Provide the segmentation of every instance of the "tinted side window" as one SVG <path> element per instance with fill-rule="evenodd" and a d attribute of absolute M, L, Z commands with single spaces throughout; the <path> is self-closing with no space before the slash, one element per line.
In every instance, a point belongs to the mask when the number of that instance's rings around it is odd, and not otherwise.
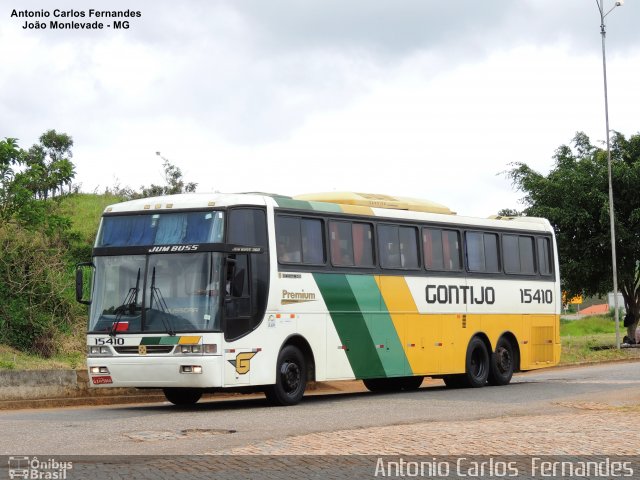
<path fill-rule="evenodd" d="M 302 259 L 301 242 L 300 219 L 296 217 L 276 216 L 276 240 L 278 261 L 284 263 L 299 263 Z"/>
<path fill-rule="evenodd" d="M 551 275 L 553 272 L 552 264 L 551 247 L 550 239 L 538 237 L 537 240 L 538 264 L 539 271 L 541 275 Z"/>
<path fill-rule="evenodd" d="M 468 266 L 469 270 L 473 272 L 483 272 L 496 273 L 500 271 L 498 256 L 498 240 L 496 234 L 473 232 L 467 232 L 466 237 L 466 247 Z"/>
<path fill-rule="evenodd" d="M 324 264 L 325 259 L 324 250 L 324 233 L 322 220 L 318 219 L 294 217 L 290 216 L 276 216 L 276 240 L 278 257 L 278 261 L 282 263 L 298 263 L 315 265 Z"/>
<path fill-rule="evenodd" d="M 383 268 L 395 268 L 414 269 L 419 268 L 418 250 L 417 243 L 417 229 L 413 227 L 409 227 L 389 225 L 378 225 L 378 236 L 380 263 Z"/>
<path fill-rule="evenodd" d="M 352 223 L 352 230 L 354 261 L 355 266 L 368 267 L 374 266 L 373 245 L 373 229 L 371 224 L 363 223 Z"/>
<path fill-rule="evenodd" d="M 225 339 L 229 340 L 241 337 L 252 331 L 261 321 L 264 316 L 267 301 L 269 270 L 268 253 L 249 255 L 230 255 L 235 260 L 232 271 L 233 276 L 224 280 L 229 282 L 227 293 L 224 300 L 224 321 L 223 326 Z M 229 209 L 228 220 L 227 243 L 251 246 L 261 246 L 266 249 L 268 245 L 267 238 L 266 215 L 263 209 L 241 207 Z"/>
<path fill-rule="evenodd" d="M 374 266 L 373 245 L 373 228 L 371 224 L 365 223 L 353 223 L 345 221 L 330 221 L 329 228 L 331 255 L 332 264 L 336 266 L 349 266 L 370 267 Z"/>
<path fill-rule="evenodd" d="M 423 240 L 423 250 L 425 261 L 425 267 L 429 270 L 459 271 L 461 267 L 459 233 L 456 231 L 424 228 L 422 232 Z"/>
<path fill-rule="evenodd" d="M 267 233 L 265 212 L 259 209 L 245 208 L 236 208 L 229 211 L 228 234 L 228 242 L 234 244 L 267 247 Z"/>
<path fill-rule="evenodd" d="M 518 237 L 514 235 L 503 235 L 503 256 L 504 268 L 506 273 L 520 273 L 520 264 L 518 244 Z"/>
<path fill-rule="evenodd" d="M 350 222 L 338 221 L 330 221 L 329 227 L 331 256 L 331 261 L 333 265 L 340 266 L 350 266 L 354 265 L 353 250 L 353 243 L 351 226 Z"/>
<path fill-rule="evenodd" d="M 308 264 L 325 264 L 324 233 L 323 222 L 319 219 L 311 219 L 303 218 L 301 221 L 301 237 L 303 258 L 302 259 L 303 263 Z"/>
<path fill-rule="evenodd" d="M 520 259 L 521 273 L 530 275 L 535 274 L 534 256 L 533 237 L 525 236 L 519 236 L 519 247 Z"/>
<path fill-rule="evenodd" d="M 533 237 L 517 235 L 503 235 L 502 240 L 504 269 L 506 273 L 522 274 L 529 275 L 535 274 L 533 243 Z"/>

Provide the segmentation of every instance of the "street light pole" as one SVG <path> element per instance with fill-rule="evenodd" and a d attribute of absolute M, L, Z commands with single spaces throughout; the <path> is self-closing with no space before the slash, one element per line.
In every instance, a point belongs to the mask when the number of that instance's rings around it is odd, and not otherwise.
<path fill-rule="evenodd" d="M 601 19 L 602 56 L 603 68 L 604 91 L 605 107 L 606 140 L 608 167 L 608 184 L 610 227 L 612 259 L 614 306 L 615 327 L 616 335 L 616 346 L 619 350 L 621 346 L 620 335 L 618 293 L 617 268 L 615 235 L 614 212 L 612 180 L 612 168 L 610 142 L 610 131 L 609 126 L 608 103 L 605 43 L 606 34 L 605 21 L 605 17 L 617 7 L 623 5 L 624 0 L 616 1 L 613 7 L 605 13 L 604 10 L 604 0 L 596 0 Z"/>

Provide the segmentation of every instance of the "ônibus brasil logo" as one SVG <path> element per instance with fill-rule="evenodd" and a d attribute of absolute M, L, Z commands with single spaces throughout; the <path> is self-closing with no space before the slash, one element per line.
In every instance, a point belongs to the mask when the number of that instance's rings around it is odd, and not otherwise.
<path fill-rule="evenodd" d="M 36 457 L 18 456 L 10 456 L 8 460 L 9 472 L 10 479 L 28 479 L 51 480 L 62 480 L 67 479 L 67 470 L 73 469 L 72 462 L 65 462 L 49 458 L 45 460 L 41 460 Z"/>

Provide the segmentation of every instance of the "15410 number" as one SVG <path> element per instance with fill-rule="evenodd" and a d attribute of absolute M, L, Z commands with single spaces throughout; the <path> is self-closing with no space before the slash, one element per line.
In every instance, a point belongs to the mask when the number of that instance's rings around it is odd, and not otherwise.
<path fill-rule="evenodd" d="M 553 303 L 553 295 L 552 290 L 534 289 L 520 289 L 520 295 L 521 303 L 529 304 L 533 303 L 544 304 L 549 304 Z"/>

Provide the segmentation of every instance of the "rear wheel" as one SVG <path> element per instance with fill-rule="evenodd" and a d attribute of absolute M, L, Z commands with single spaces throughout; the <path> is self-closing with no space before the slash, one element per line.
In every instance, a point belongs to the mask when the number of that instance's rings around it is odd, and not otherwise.
<path fill-rule="evenodd" d="M 363 379 L 363 383 L 368 390 L 372 392 L 385 392 L 408 391 L 417 390 L 425 378 L 421 376 L 408 376 L 406 377 L 376 378 L 372 379 Z"/>
<path fill-rule="evenodd" d="M 491 356 L 490 370 L 488 378 L 489 384 L 497 386 L 506 385 L 511 382 L 510 381 L 514 372 L 515 364 L 515 357 L 512 343 L 503 337 L 498 341 L 495 352 Z"/>
<path fill-rule="evenodd" d="M 466 383 L 465 375 L 447 375 L 442 378 L 447 388 L 463 388 L 467 386 Z"/>
<path fill-rule="evenodd" d="M 466 361 L 466 371 L 464 377 L 468 387 L 476 388 L 483 387 L 486 383 L 488 378 L 490 367 L 490 361 L 487 349 L 483 341 L 479 337 L 474 337 L 470 342 L 467 350 Z"/>
<path fill-rule="evenodd" d="M 488 351 L 483 341 L 477 337 L 473 337 L 470 342 L 467 349 L 465 364 L 465 374 L 448 375 L 443 377 L 445 384 L 448 388 L 468 388 L 466 387 L 478 388 L 484 386 L 487 382 L 490 369 L 490 361 Z"/>
<path fill-rule="evenodd" d="M 192 405 L 198 402 L 202 395 L 202 391 L 197 389 L 183 388 L 164 388 L 163 392 L 167 400 L 172 403 L 179 406 Z"/>
<path fill-rule="evenodd" d="M 399 378 L 400 384 L 401 389 L 405 391 L 411 391 L 419 389 L 424 379 L 424 376 L 411 376 L 407 377 L 403 377 Z"/>
<path fill-rule="evenodd" d="M 400 390 L 397 383 L 395 378 L 375 378 L 373 379 L 363 379 L 363 383 L 368 390 L 372 392 L 391 392 Z"/>
<path fill-rule="evenodd" d="M 298 348 L 289 344 L 283 348 L 278 356 L 276 376 L 276 383 L 270 386 L 265 389 L 265 394 L 268 400 L 274 405 L 281 406 L 295 405 L 302 399 L 306 386 L 307 375 L 304 357 Z"/>

